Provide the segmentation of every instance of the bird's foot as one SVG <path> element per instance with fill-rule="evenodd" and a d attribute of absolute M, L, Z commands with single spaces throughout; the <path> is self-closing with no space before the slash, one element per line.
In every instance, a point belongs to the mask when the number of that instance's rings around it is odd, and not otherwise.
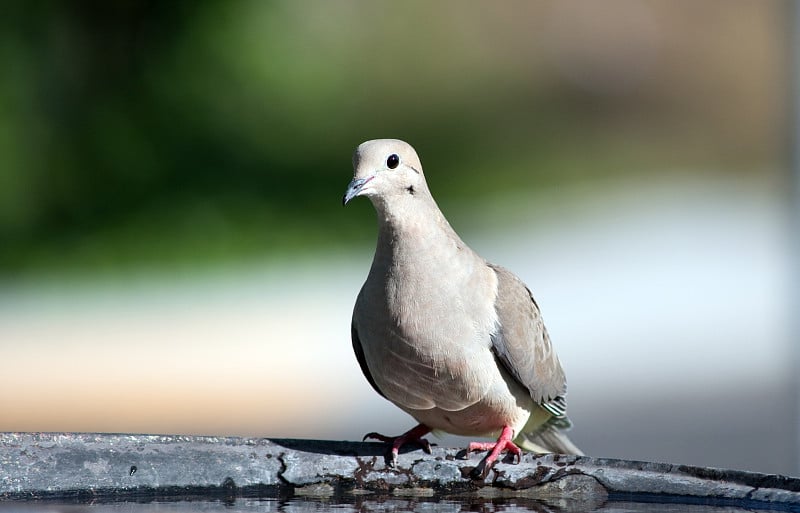
<path fill-rule="evenodd" d="M 513 443 L 513 429 L 509 426 L 505 426 L 496 442 L 482 443 L 484 442 L 473 442 L 469 444 L 467 452 L 480 451 L 491 451 L 473 471 L 474 477 L 484 477 L 503 451 L 511 452 L 515 458 L 518 464 L 521 460 L 522 451 L 517 445 Z"/>
<path fill-rule="evenodd" d="M 390 451 L 386 454 L 389 467 L 396 467 L 397 459 L 399 453 L 399 449 L 404 445 L 411 443 L 419 445 L 428 454 L 432 453 L 431 445 L 429 441 L 422 437 L 431 432 L 430 428 L 423 424 L 419 425 L 403 434 L 395 437 L 383 435 L 375 432 L 367 433 L 362 440 L 373 439 L 391 444 Z"/>

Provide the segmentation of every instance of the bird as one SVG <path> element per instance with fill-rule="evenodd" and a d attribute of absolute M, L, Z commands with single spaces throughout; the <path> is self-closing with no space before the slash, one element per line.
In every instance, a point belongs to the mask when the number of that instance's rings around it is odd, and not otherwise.
<path fill-rule="evenodd" d="M 572 425 L 566 413 L 566 377 L 531 291 L 517 276 L 503 267 L 490 263 L 465 244 L 446 220 L 428 188 L 419 157 L 411 145 L 399 139 L 376 139 L 360 143 L 353 155 L 354 174 L 341 201 L 344 206 L 360 195 L 369 199 L 376 210 L 378 225 L 377 243 L 371 267 L 354 305 L 351 326 L 352 347 L 362 372 L 376 392 L 416 419 L 418 425 L 397 437 L 371 432 L 363 437 L 388 443 L 387 462 L 395 467 L 400 447 L 414 443 L 430 454 L 431 448 L 425 434 L 442 432 L 469 437 L 489 437 L 496 442 L 471 442 L 465 452 L 488 451 L 475 471 L 485 474 L 505 451 L 520 462 L 523 449 L 536 453 L 583 454 L 564 432 Z"/>

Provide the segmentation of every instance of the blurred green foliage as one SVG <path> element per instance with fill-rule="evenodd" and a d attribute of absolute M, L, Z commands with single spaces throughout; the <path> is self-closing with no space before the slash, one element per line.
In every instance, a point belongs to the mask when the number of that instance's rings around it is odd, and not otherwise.
<path fill-rule="evenodd" d="M 604 7 L 617 22 L 586 24 L 586 5 L 517 2 L 498 7 L 476 2 L 427 2 L 185 1 L 49 2 L 7 1 L 0 9 L 0 213 L 0 272 L 6 279 L 51 270 L 113 271 L 138 266 L 164 268 L 293 254 L 300 250 L 371 240 L 374 219 L 365 201 L 344 214 L 339 201 L 351 174 L 350 155 L 357 143 L 370 138 L 401 137 L 415 145 L 422 157 L 431 186 L 442 203 L 567 186 L 574 182 L 677 169 L 762 173 L 782 158 L 785 31 L 780 23 L 783 3 L 740 3 L 738 11 L 724 2 L 611 3 Z M 624 21 L 632 13 L 648 22 L 637 26 Z M 715 22 L 697 24 L 699 14 Z"/>

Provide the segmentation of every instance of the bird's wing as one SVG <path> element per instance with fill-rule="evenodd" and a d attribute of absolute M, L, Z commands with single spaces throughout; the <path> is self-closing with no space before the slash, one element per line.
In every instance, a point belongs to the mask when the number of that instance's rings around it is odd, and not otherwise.
<path fill-rule="evenodd" d="M 386 398 L 385 394 L 380 390 L 371 374 L 367 364 L 362 346 L 359 337 L 354 321 L 351 325 L 351 339 L 354 352 L 362 372 L 375 391 L 383 397 Z"/>
<path fill-rule="evenodd" d="M 498 326 L 492 336 L 492 348 L 498 359 L 508 372 L 521 384 L 527 388 L 532 398 L 550 413 L 558 417 L 564 416 L 566 412 L 566 378 L 543 323 L 539 308 L 525 284 L 511 272 L 499 266 L 488 264 L 496 273 L 498 280 L 498 287 L 495 307 L 498 319 Z"/>

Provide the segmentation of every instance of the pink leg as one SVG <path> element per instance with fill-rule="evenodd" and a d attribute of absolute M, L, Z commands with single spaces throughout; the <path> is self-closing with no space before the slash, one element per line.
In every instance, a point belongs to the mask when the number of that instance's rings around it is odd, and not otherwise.
<path fill-rule="evenodd" d="M 521 458 L 522 452 L 520 448 L 512 442 L 514 434 L 511 426 L 505 426 L 496 442 L 491 443 L 474 442 L 469 444 L 467 452 L 488 450 L 491 451 L 483 461 L 483 467 L 488 470 L 498 458 L 503 451 L 508 451 L 514 454 L 519 462 Z"/>
<path fill-rule="evenodd" d="M 422 437 L 431 432 L 430 428 L 423 424 L 420 424 L 400 436 L 392 437 L 373 432 L 367 433 L 362 440 L 370 439 L 374 439 L 391 444 L 391 451 L 387 454 L 390 466 L 395 467 L 400 448 L 407 443 L 414 443 L 420 445 L 424 451 L 430 454 L 432 452 L 430 443 Z"/>

